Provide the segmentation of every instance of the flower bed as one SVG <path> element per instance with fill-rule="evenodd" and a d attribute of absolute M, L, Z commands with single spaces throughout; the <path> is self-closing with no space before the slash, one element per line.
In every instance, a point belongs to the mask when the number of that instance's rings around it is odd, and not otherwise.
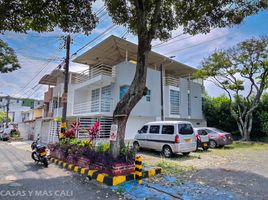
<path fill-rule="evenodd" d="M 62 140 L 61 143 L 51 144 L 47 146 L 50 150 L 50 156 L 69 163 L 85 168 L 94 169 L 99 171 L 103 173 L 106 173 L 113 176 L 124 175 L 134 172 L 135 170 L 134 162 L 135 156 L 132 149 L 126 147 L 121 151 L 120 156 L 116 159 L 113 158 L 108 151 L 109 149 L 109 145 L 105 144 L 95 147 L 89 142 L 76 139 L 68 139 L 68 141 Z"/>

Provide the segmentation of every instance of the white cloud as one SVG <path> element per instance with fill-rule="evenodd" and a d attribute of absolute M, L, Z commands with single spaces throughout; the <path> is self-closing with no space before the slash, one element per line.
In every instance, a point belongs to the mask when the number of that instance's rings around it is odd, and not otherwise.
<path fill-rule="evenodd" d="M 48 64 L 48 62 L 42 60 L 38 60 L 32 59 L 18 54 L 18 58 L 21 66 L 21 69 L 5 74 L 1 74 L 0 85 L 1 83 L 1 92 L 6 95 L 8 94 L 9 95 L 21 97 L 26 97 L 34 92 L 32 96 L 36 96 L 39 100 L 43 98 L 43 87 L 40 87 L 41 90 L 34 91 L 38 88 L 34 86 L 38 85 L 38 82 L 43 75 L 48 73 L 57 66 L 57 64 L 52 62 L 53 63 Z M 36 93 L 39 95 L 35 95 Z M 43 69 L 42 71 L 40 70 Z"/>

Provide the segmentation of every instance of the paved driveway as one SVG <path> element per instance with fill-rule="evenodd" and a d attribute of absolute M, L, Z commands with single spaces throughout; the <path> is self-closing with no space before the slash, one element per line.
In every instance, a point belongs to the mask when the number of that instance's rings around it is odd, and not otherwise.
<path fill-rule="evenodd" d="M 29 199 L 79 199 L 83 200 L 88 199 L 88 200 L 107 199 L 120 199 L 120 196 L 113 192 L 108 187 L 99 184 L 93 181 L 85 181 L 85 178 L 71 172 L 61 169 L 51 163 L 47 169 L 40 165 L 35 164 L 31 158 L 31 153 L 29 150 L 28 145 L 23 145 L 23 143 L 14 143 L 0 142 L 0 199 L 3 200 L 10 199 L 14 200 Z"/>

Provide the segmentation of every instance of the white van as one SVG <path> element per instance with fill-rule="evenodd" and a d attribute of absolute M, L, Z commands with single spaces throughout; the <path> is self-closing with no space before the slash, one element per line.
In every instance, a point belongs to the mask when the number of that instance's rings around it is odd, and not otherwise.
<path fill-rule="evenodd" d="M 161 151 L 165 157 L 171 157 L 173 153 L 181 153 L 184 155 L 189 155 L 189 153 L 196 150 L 196 144 L 197 146 L 195 135 L 193 129 L 192 123 L 185 121 L 157 121 L 155 122 L 150 122 L 146 124 L 139 130 L 134 139 L 133 145 L 135 149 L 144 148 L 151 149 Z"/>

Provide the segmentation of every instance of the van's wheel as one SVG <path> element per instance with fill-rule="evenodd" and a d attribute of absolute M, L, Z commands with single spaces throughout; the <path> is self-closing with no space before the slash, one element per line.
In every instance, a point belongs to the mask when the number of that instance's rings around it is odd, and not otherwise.
<path fill-rule="evenodd" d="M 217 145 L 216 141 L 212 140 L 210 140 L 209 143 L 209 147 L 212 148 L 216 148 L 217 146 Z"/>
<path fill-rule="evenodd" d="M 172 150 L 169 146 L 165 145 L 163 148 L 162 152 L 165 157 L 170 158 L 171 157 L 173 153 L 172 154 Z"/>
<path fill-rule="evenodd" d="M 138 142 L 134 142 L 133 145 L 133 147 L 136 152 L 140 150 L 140 147 Z"/>
<path fill-rule="evenodd" d="M 183 156 L 189 156 L 190 152 L 183 152 L 183 154 L 182 152 Z"/>

